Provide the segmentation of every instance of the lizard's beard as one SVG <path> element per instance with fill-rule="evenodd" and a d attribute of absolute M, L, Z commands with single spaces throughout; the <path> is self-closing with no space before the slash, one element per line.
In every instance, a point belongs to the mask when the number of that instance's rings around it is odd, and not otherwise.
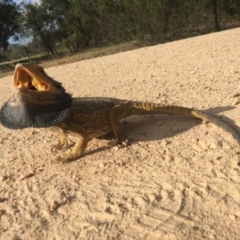
<path fill-rule="evenodd" d="M 63 93 L 41 92 L 22 88 L 20 89 L 16 89 L 8 101 L 4 103 L 0 111 L 0 121 L 2 124 L 4 126 L 11 129 L 20 129 L 30 127 L 37 127 L 35 128 L 48 127 L 53 126 L 64 120 L 67 116 L 72 103 L 72 99 L 71 95 L 65 92 Z"/>

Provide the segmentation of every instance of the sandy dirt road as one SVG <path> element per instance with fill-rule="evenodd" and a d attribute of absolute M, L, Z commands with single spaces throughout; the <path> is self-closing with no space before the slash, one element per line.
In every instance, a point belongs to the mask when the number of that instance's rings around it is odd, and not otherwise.
<path fill-rule="evenodd" d="M 26 129 L 13 131 L 0 126 L 0 239 L 127 239 L 240 239 L 240 158 L 240 147 L 230 134 L 212 124 L 205 124 L 196 120 L 166 115 L 156 116 L 134 116 L 125 120 L 126 132 L 132 143 L 129 147 L 106 149 L 107 140 L 93 140 L 89 143 L 88 150 L 101 149 L 74 162 L 62 165 L 53 163 L 54 154 L 50 152 L 51 147 L 57 140 L 55 135 L 48 129 Z M 220 115 L 229 122 L 240 126 L 240 29 L 226 31 L 98 58 L 46 69 L 47 74 L 62 82 L 66 89 L 75 96 L 102 96 L 167 103 L 200 109 L 211 113 Z M 12 76 L 0 78 L 0 103 L 6 101 L 13 90 Z"/>

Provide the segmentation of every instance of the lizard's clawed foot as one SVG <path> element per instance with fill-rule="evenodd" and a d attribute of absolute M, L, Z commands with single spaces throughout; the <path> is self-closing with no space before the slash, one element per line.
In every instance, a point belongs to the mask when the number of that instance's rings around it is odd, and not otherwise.
<path fill-rule="evenodd" d="M 68 146 L 68 139 L 66 138 L 63 140 L 58 142 L 57 144 L 53 145 L 52 144 L 51 151 L 54 152 L 55 152 L 59 150 L 63 149 L 63 148 Z"/>
<path fill-rule="evenodd" d="M 126 139 L 125 137 L 123 138 L 114 139 L 113 141 L 108 142 L 108 147 L 110 147 L 110 148 L 115 146 L 121 144 L 126 146 L 130 144 L 129 143 L 128 139 Z"/>
<path fill-rule="evenodd" d="M 80 159 L 80 156 L 72 153 L 71 151 L 70 153 L 60 154 L 55 157 L 54 162 L 59 163 L 67 163 L 78 159 L 79 157 Z"/>

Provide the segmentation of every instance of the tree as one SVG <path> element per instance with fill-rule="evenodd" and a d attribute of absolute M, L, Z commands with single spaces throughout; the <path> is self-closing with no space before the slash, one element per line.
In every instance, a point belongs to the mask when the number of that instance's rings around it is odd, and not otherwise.
<path fill-rule="evenodd" d="M 4 50 L 3 51 L 7 49 L 9 45 L 8 41 L 11 36 L 12 36 L 18 31 L 19 27 L 17 20 L 19 13 L 16 4 L 11 0 L 0 0 L 0 49 Z"/>
<path fill-rule="evenodd" d="M 34 42 L 38 44 L 39 49 L 44 49 L 49 53 L 54 53 L 59 49 L 66 49 L 74 51 L 84 48 L 120 43 L 131 40 L 143 40 L 145 44 L 155 44 L 163 42 L 170 41 L 215 30 L 219 30 L 222 23 L 232 22 L 239 20 L 240 12 L 240 0 L 137 0 L 42 0 L 37 4 L 26 3 L 22 5 L 21 16 L 18 20 L 21 24 L 21 32 L 27 36 L 31 36 Z M 4 0 L 8 2 L 13 0 Z"/>
<path fill-rule="evenodd" d="M 212 0 L 213 4 L 213 8 L 214 22 L 214 26 L 217 32 L 218 31 L 220 30 L 218 19 L 218 15 L 217 6 L 218 8 L 217 4 L 217 0 Z"/>
<path fill-rule="evenodd" d="M 21 25 L 21 32 L 27 34 L 25 33 L 30 34 L 33 39 L 33 41 L 36 39 L 41 39 L 40 43 L 45 49 L 48 53 L 53 54 L 55 51 L 55 44 L 56 40 L 54 37 L 54 33 L 56 30 L 56 26 L 55 22 L 54 17 L 42 4 L 38 4 L 26 3 L 27 4 L 23 4 L 21 13 L 22 13 L 20 18 L 19 19 L 22 24 Z"/>

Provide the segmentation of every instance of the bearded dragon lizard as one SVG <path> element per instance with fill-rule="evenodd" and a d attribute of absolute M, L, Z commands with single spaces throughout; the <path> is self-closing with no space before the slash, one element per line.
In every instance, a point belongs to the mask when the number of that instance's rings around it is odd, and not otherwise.
<path fill-rule="evenodd" d="M 240 145 L 240 134 L 235 129 L 222 119 L 209 113 L 189 108 L 174 106 L 170 106 L 158 103 L 152 103 L 132 101 L 101 97 L 91 98 L 74 98 L 68 93 L 60 83 L 48 76 L 42 67 L 34 64 L 17 64 L 14 73 L 14 86 L 16 90 L 7 102 L 2 107 L 0 113 L 0 121 L 6 127 L 12 129 L 20 129 L 28 127 L 49 127 L 54 126 L 53 129 L 59 134 L 59 142 L 51 149 L 58 150 L 68 146 L 68 134 L 72 134 L 78 138 L 69 152 L 57 156 L 56 160 L 60 162 L 67 162 L 80 158 L 84 153 L 88 143 L 91 139 L 103 136 L 112 131 L 115 135 L 115 139 L 109 143 L 109 147 L 123 142 L 125 139 L 124 130 L 120 120 L 128 116 L 133 115 L 165 114 L 185 116 L 203 120 L 207 122 L 211 122 L 221 127 L 230 133 L 237 141 Z"/>

